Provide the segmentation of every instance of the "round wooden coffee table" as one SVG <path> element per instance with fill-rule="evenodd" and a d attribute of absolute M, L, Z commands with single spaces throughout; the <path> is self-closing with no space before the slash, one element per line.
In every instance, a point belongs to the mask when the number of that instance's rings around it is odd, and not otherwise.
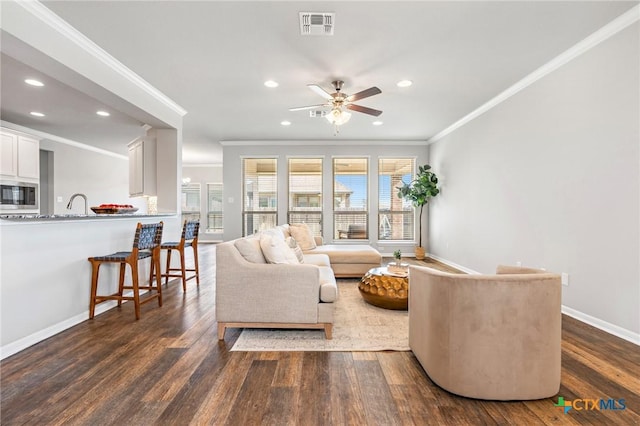
<path fill-rule="evenodd" d="M 362 279 L 358 286 L 360 293 L 365 301 L 375 306 L 387 309 L 400 310 L 408 310 L 408 304 L 409 282 L 408 276 L 402 276 L 390 273 L 386 267 L 377 267 L 369 270 Z"/>

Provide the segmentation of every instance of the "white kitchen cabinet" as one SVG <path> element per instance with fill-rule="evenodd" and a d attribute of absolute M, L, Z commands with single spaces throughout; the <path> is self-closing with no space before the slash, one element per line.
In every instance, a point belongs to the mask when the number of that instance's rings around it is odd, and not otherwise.
<path fill-rule="evenodd" d="M 156 151 L 155 140 L 148 137 L 137 139 L 128 145 L 129 151 L 129 193 L 131 197 L 144 196 L 156 196 L 156 172 L 157 168 L 156 163 Z"/>
<path fill-rule="evenodd" d="M 31 182 L 39 182 L 39 147 L 40 141 L 35 137 L 10 130 L 5 128 L 0 128 L 0 141 L 0 174 L 4 179 L 21 180 Z"/>
<path fill-rule="evenodd" d="M 17 176 L 17 135 L 6 132 L 2 129 L 0 145 L 0 175 L 9 177 L 13 177 Z"/>

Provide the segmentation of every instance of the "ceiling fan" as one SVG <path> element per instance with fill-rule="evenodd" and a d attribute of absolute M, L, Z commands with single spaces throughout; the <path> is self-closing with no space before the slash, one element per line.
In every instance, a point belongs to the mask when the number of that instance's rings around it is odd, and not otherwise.
<path fill-rule="evenodd" d="M 337 126 L 341 125 L 349 121 L 351 114 L 346 109 L 378 117 L 382 111 L 354 104 L 352 102 L 382 93 L 380 89 L 374 86 L 349 96 L 341 91 L 344 83 L 341 79 L 331 82 L 336 92 L 331 94 L 316 84 L 307 84 L 309 88 L 327 100 L 327 103 L 300 107 L 290 108 L 289 111 L 296 111 L 323 108 L 330 108 L 330 110 L 325 116 L 329 122 Z"/>

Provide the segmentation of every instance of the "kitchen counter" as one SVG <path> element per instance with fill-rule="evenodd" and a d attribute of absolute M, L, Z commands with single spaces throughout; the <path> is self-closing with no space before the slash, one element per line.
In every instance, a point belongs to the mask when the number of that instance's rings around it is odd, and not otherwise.
<path fill-rule="evenodd" d="M 0 356 L 4 358 L 87 319 L 88 315 L 92 273 L 88 257 L 99 256 L 131 249 L 137 223 L 154 223 L 164 221 L 162 241 L 179 241 L 182 229 L 181 216 L 175 213 L 151 215 L 143 214 L 65 215 L 43 216 L 33 214 L 15 215 L 10 218 L 0 217 L 0 333 Z M 100 289 L 106 294 L 116 293 L 118 286 L 119 268 L 115 265 L 105 266 L 100 269 Z M 140 278 L 149 279 L 149 261 L 141 261 Z M 96 315 L 118 305 L 113 301 L 98 305 Z M 164 269 L 166 257 L 164 252 L 162 264 Z M 123 316 L 122 321 L 131 321 L 128 317 Z"/>
<path fill-rule="evenodd" d="M 0 215 L 0 224 L 4 224 L 17 222 L 21 223 L 40 222 L 63 221 L 98 219 L 100 220 L 105 219 L 143 218 L 166 217 L 171 217 L 176 215 L 176 213 L 146 214 L 127 213 L 123 214 L 90 214 L 86 215 L 82 214 L 54 214 L 50 215 L 30 214 L 22 214 Z"/>

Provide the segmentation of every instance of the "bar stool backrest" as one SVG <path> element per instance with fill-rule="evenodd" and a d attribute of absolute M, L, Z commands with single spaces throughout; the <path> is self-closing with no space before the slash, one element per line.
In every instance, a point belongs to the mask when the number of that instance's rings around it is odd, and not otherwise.
<path fill-rule="evenodd" d="M 195 239 L 198 237 L 200 222 L 198 221 L 186 221 L 183 227 L 182 238 L 183 240 L 187 241 Z"/>
<path fill-rule="evenodd" d="M 163 226 L 163 222 L 158 222 L 160 223 L 144 224 L 139 223 L 136 229 L 133 245 L 134 249 L 143 250 L 152 250 L 155 248 L 160 246 L 162 237 Z"/>

